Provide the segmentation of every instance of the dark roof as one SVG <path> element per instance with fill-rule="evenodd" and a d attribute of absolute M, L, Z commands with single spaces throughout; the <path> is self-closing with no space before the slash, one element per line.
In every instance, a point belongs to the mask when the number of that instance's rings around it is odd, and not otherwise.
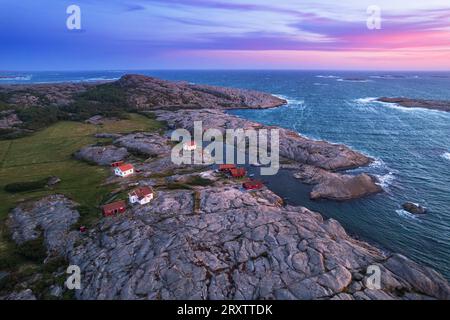
<path fill-rule="evenodd" d="M 101 207 L 105 211 L 112 211 L 117 210 L 121 208 L 126 208 L 126 204 L 125 201 L 121 200 L 122 201 L 119 201 L 107 204 Z"/>
<path fill-rule="evenodd" d="M 129 194 L 132 195 L 136 195 L 140 200 L 147 196 L 148 195 L 153 194 L 153 190 L 151 187 L 147 186 L 143 186 L 135 189 Z"/>

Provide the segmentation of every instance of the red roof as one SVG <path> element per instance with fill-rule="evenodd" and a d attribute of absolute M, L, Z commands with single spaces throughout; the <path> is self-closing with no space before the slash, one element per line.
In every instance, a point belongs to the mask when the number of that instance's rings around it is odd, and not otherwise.
<path fill-rule="evenodd" d="M 230 172 L 233 177 L 242 177 L 246 175 L 246 171 L 245 168 L 233 168 L 235 169 L 230 169 Z"/>
<path fill-rule="evenodd" d="M 146 186 L 142 186 L 142 187 L 137 188 L 133 190 L 130 194 L 131 195 L 136 195 L 140 200 L 144 198 L 149 195 L 153 194 L 153 191 L 151 187 Z"/>
<path fill-rule="evenodd" d="M 122 161 L 119 161 L 111 163 L 112 168 L 113 167 L 117 167 L 122 165 L 125 163 Z"/>
<path fill-rule="evenodd" d="M 124 209 L 126 208 L 126 204 L 125 201 L 121 200 L 122 201 L 119 201 L 104 205 L 102 208 L 104 212 L 110 212 L 116 210 Z"/>
<path fill-rule="evenodd" d="M 234 169 L 237 167 L 233 164 L 220 164 L 219 166 L 219 170 L 224 171 Z"/>
<path fill-rule="evenodd" d="M 264 184 L 261 181 L 257 180 L 247 180 L 243 185 L 244 188 L 249 189 L 258 189 L 262 188 Z"/>
<path fill-rule="evenodd" d="M 123 172 L 133 169 L 134 169 L 133 165 L 131 164 L 125 164 L 118 167 L 118 168 Z"/>

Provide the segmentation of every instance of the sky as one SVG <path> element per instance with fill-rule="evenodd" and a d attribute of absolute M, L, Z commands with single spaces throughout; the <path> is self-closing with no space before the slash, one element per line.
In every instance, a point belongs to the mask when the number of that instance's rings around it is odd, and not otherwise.
<path fill-rule="evenodd" d="M 68 0 L 0 0 L 0 70 L 119 70 L 142 69 L 275 69 L 380 70 L 450 70 L 450 0 L 349 0 L 345 1 L 327 0 Z M 69 16 L 66 11 L 70 5 L 78 5 L 81 11 L 81 30 L 69 30 L 65 24 Z M 370 5 L 375 5 L 380 9 L 381 29 L 369 29 L 366 24 L 371 15 L 367 10 Z"/>

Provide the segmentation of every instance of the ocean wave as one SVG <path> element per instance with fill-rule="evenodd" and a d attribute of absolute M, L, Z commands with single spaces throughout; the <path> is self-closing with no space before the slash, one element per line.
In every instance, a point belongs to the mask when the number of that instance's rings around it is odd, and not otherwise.
<path fill-rule="evenodd" d="M 118 80 L 121 78 L 119 77 L 114 77 L 110 78 L 104 77 L 96 77 L 92 78 L 89 78 L 78 80 L 75 81 L 84 82 L 88 82 L 105 81 L 113 81 Z"/>
<path fill-rule="evenodd" d="M 321 86 L 328 86 L 328 84 L 324 83 L 315 83 L 312 85 Z"/>
<path fill-rule="evenodd" d="M 377 184 L 383 188 L 385 190 L 389 189 L 389 188 L 393 183 L 395 179 L 395 176 L 393 172 L 391 171 L 386 174 L 382 175 L 375 175 L 378 180 Z"/>
<path fill-rule="evenodd" d="M 450 160 L 450 152 L 446 152 L 442 154 L 441 157 L 447 160 Z"/>
<path fill-rule="evenodd" d="M 377 97 L 368 97 L 364 98 L 359 98 L 352 101 L 358 105 L 367 106 L 375 104 L 381 105 L 387 107 L 398 109 L 404 111 L 410 111 L 415 109 L 417 108 L 409 108 L 403 107 L 397 103 L 393 103 L 380 101 L 379 102 Z"/>
<path fill-rule="evenodd" d="M 417 220 L 419 220 L 417 216 L 407 211 L 402 209 L 395 210 L 395 212 L 400 216 L 406 218 Z"/>
<path fill-rule="evenodd" d="M 0 76 L 0 81 L 30 81 L 32 79 L 32 75 L 26 75 L 22 76 Z"/>
<path fill-rule="evenodd" d="M 359 104 L 368 104 L 376 102 L 378 102 L 377 99 L 379 98 L 373 97 L 368 97 L 364 98 L 359 98 L 354 100 L 354 102 L 358 103 Z"/>
<path fill-rule="evenodd" d="M 284 95 L 274 94 L 272 95 L 279 98 L 286 100 L 288 104 L 297 105 L 302 105 L 304 104 L 304 100 L 295 99 Z"/>
<path fill-rule="evenodd" d="M 333 79 L 341 78 L 339 76 L 331 75 L 316 75 L 317 78 Z"/>
<path fill-rule="evenodd" d="M 373 82 L 372 80 L 366 79 L 346 79 L 340 78 L 335 81 L 343 82 L 347 82 L 362 83 Z"/>
<path fill-rule="evenodd" d="M 368 77 L 371 77 L 369 78 L 378 79 L 392 80 L 405 79 L 418 79 L 421 77 L 417 75 L 410 76 L 396 75 L 373 75 Z"/>
<path fill-rule="evenodd" d="M 120 77 L 109 78 L 103 77 L 97 77 L 95 78 L 73 79 L 66 79 L 54 81 L 44 81 L 36 82 L 34 83 L 41 84 L 61 83 L 76 83 L 91 82 L 110 81 L 115 81 L 120 79 Z"/>

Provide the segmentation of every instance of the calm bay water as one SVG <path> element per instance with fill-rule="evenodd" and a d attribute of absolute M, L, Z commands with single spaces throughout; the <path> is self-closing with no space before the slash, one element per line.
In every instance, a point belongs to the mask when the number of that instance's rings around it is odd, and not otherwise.
<path fill-rule="evenodd" d="M 417 261 L 433 267 L 450 279 L 450 113 L 420 109 L 410 109 L 374 102 L 373 98 L 384 96 L 402 96 L 414 98 L 450 100 L 450 74 L 434 72 L 426 73 L 294 71 L 132 71 L 171 80 L 185 80 L 190 82 L 259 90 L 281 96 L 289 101 L 288 105 L 268 110 L 234 110 L 233 114 L 263 123 L 292 129 L 307 137 L 345 144 L 376 159 L 370 167 L 356 170 L 369 172 L 378 176 L 383 183 L 385 193 L 358 200 L 341 203 L 326 201 L 313 202 L 308 199 L 309 188 L 292 178 L 285 172 L 280 172 L 281 179 L 265 178 L 274 191 L 287 197 L 291 203 L 305 206 L 340 221 L 348 231 L 379 244 L 386 249 L 404 254 Z M 128 71 L 102 71 L 98 72 L 51 72 L 29 73 L 0 72 L 0 83 L 42 83 L 51 82 L 115 80 Z M 401 205 L 406 201 L 418 202 L 430 209 L 426 216 L 415 217 L 402 210 Z"/>

